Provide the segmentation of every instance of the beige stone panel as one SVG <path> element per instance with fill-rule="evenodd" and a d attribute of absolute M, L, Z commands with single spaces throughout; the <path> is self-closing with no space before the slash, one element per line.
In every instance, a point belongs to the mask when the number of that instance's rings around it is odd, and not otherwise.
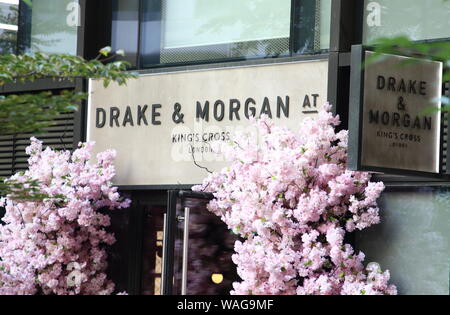
<path fill-rule="evenodd" d="M 117 150 L 118 155 L 116 163 L 117 174 L 114 184 L 125 185 L 157 185 L 196 184 L 201 182 L 208 173 L 194 164 L 192 154 L 189 150 L 195 148 L 195 161 L 201 166 L 216 171 L 227 165 L 220 154 L 201 152 L 212 150 L 208 135 L 225 133 L 225 142 L 237 130 L 244 130 L 252 125 L 245 115 L 245 101 L 252 97 L 256 103 L 255 107 L 258 117 L 266 97 L 269 101 L 274 122 L 295 129 L 304 117 L 315 115 L 314 113 L 304 114 L 305 111 L 316 111 L 326 100 L 328 62 L 325 60 L 269 65 L 144 75 L 135 80 L 130 80 L 127 85 L 120 87 L 114 84 L 105 89 L 99 81 L 91 81 L 88 111 L 88 139 L 97 143 L 95 148 L 96 152 L 111 149 Z M 208 122 L 196 119 L 197 101 L 204 105 L 207 100 L 210 105 Z M 214 104 L 218 99 L 224 102 L 226 110 L 222 122 L 214 119 Z M 281 110 L 280 118 L 276 117 L 278 96 L 286 103 L 286 97 L 289 97 L 289 115 L 288 119 Z M 137 106 L 149 105 L 146 114 L 148 124 L 137 125 Z M 231 99 L 240 100 L 239 121 L 235 116 L 230 120 L 229 108 Z M 110 107 L 120 108 L 119 127 L 110 127 Z M 101 128 L 96 127 L 96 111 L 100 107 L 107 112 L 106 124 Z M 173 120 L 174 106 L 177 102 L 181 105 L 184 123 L 177 124 Z M 161 115 L 154 118 L 162 124 L 152 125 L 151 113 L 153 104 L 160 104 L 161 108 L 156 110 Z M 134 126 L 128 123 L 123 127 L 123 119 L 129 105 L 133 115 Z M 173 144 L 173 136 L 194 134 L 194 138 Z M 311 107 L 304 107 L 306 95 L 311 103 Z M 318 108 L 314 107 L 314 95 L 318 95 L 315 100 Z M 202 137 L 207 134 L 206 143 Z"/>

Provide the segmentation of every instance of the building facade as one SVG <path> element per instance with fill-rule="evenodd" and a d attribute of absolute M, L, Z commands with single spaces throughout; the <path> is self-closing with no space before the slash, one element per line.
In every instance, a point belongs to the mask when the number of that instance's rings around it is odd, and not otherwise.
<path fill-rule="evenodd" d="M 126 87 L 103 90 L 93 82 L 55 82 L 50 80 L 3 86 L 1 94 L 70 89 L 89 91 L 92 97 L 77 112 L 58 117 L 57 123 L 38 137 L 55 149 L 71 149 L 80 141 L 96 140 L 98 149 L 118 148 L 118 183 L 123 194 L 134 201 L 130 209 L 112 214 L 112 227 L 118 240 L 110 252 L 110 273 L 118 288 L 131 294 L 226 294 L 237 277 L 231 261 L 233 237 L 219 220 L 205 211 L 209 195 L 191 193 L 190 188 L 208 174 L 205 169 L 218 169 L 227 163 L 203 158 L 210 141 L 227 139 L 233 131 L 249 125 L 249 116 L 261 113 L 268 114 L 278 123 L 294 128 L 303 117 L 314 116 L 322 103 L 329 101 L 342 121 L 342 128 L 349 128 L 351 93 L 352 51 L 380 37 L 407 35 L 415 41 L 448 42 L 450 37 L 450 3 L 442 0 L 227 0 L 34 0 L 32 8 L 18 0 L 0 1 L 0 53 L 19 53 L 36 50 L 48 53 L 67 53 L 94 59 L 102 47 L 125 50 L 125 58 L 141 76 Z M 446 166 L 443 162 L 437 176 L 377 174 L 374 179 L 383 181 L 387 187 L 380 201 L 383 221 L 377 226 L 353 236 L 354 246 L 366 253 L 366 262 L 378 261 L 384 269 L 389 269 L 400 294 L 449 294 L 450 254 L 450 192 Z M 30 135 L 0 135 L 0 176 L 8 176 L 26 167 L 25 149 Z M 442 93 L 448 95 L 449 84 L 443 82 Z M 190 208 L 190 221 L 186 221 L 185 208 Z M 204 124 L 199 127 L 194 123 L 200 121 Z"/>

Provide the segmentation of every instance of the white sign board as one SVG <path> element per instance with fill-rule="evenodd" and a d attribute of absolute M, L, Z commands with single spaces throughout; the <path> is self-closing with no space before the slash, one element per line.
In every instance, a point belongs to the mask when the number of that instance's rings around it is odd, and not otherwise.
<path fill-rule="evenodd" d="M 95 151 L 99 152 L 108 149 L 115 149 L 118 153 L 116 164 L 117 175 L 115 179 L 116 185 L 188 185 L 201 183 L 208 174 L 206 170 L 218 171 L 229 163 L 211 147 L 213 142 L 222 141 L 228 142 L 236 131 L 242 131 L 249 127 L 251 116 L 269 115 L 277 124 L 288 126 L 295 131 L 302 118 L 314 115 L 326 99 L 328 62 L 324 60 L 314 61 L 269 65 L 144 75 L 135 80 L 130 80 L 126 86 L 112 85 L 105 89 L 100 81 L 90 81 L 90 92 L 88 114 L 88 141 L 96 141 Z"/>
<path fill-rule="evenodd" d="M 442 76 L 443 66 L 441 62 L 430 61 L 391 55 L 384 55 L 381 61 L 371 64 L 365 69 L 363 103 L 361 163 L 363 166 L 435 173 L 439 173 L 440 167 L 440 148 L 441 112 L 426 113 L 427 108 L 441 108 L 440 98 L 442 93 Z M 366 59 L 370 56 L 372 52 L 366 52 Z"/>

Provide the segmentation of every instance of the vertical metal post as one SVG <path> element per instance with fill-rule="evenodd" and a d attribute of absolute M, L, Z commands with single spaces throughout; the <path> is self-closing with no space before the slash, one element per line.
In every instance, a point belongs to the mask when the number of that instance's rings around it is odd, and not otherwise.
<path fill-rule="evenodd" d="M 187 290 L 188 262 L 189 234 L 189 228 L 190 210 L 187 206 L 185 209 L 184 218 L 184 229 L 183 248 L 182 269 L 182 290 L 181 294 L 183 295 L 187 295 Z"/>
<path fill-rule="evenodd" d="M 167 215 L 168 214 L 164 213 L 163 220 L 163 237 L 162 256 L 161 277 L 161 286 L 160 291 L 163 295 L 165 282 L 166 272 L 165 274 L 166 266 L 166 261 L 164 256 L 166 252 L 166 249 L 167 243 L 164 236 L 166 234 L 167 224 Z"/>
<path fill-rule="evenodd" d="M 450 123 L 448 119 L 446 122 L 445 120 L 446 133 L 444 133 L 443 138 L 444 143 L 445 142 L 446 146 L 444 149 L 443 155 L 445 156 L 445 169 L 443 170 L 444 174 L 450 175 Z M 446 81 L 443 85 L 443 95 L 450 98 L 450 81 Z M 449 178 L 447 175 L 446 179 L 448 180 Z M 444 115 L 447 113 L 443 113 Z"/>
<path fill-rule="evenodd" d="M 364 1 L 360 0 L 332 0 L 331 15 L 330 41 L 327 97 L 329 102 L 333 105 L 333 112 L 340 115 L 342 122 L 338 129 L 348 129 L 348 114 L 350 71 L 349 65 L 343 65 L 344 58 L 349 57 L 352 45 L 361 44 L 362 34 L 364 7 Z"/>
<path fill-rule="evenodd" d="M 164 274 L 162 277 L 162 288 L 163 286 L 162 295 L 172 295 L 174 270 L 173 271 L 174 261 L 174 251 L 175 233 L 177 221 L 176 220 L 176 209 L 177 205 L 178 191 L 169 191 L 168 194 L 167 217 L 165 230 L 164 235 L 163 261 L 164 269 Z"/>

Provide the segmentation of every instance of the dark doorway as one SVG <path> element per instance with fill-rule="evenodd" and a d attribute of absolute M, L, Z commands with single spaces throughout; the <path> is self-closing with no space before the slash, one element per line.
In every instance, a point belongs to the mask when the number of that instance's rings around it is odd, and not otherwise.
<path fill-rule="evenodd" d="M 115 283 L 117 292 L 125 291 L 132 295 L 182 295 L 227 295 L 232 289 L 232 283 L 239 280 L 232 257 L 237 236 L 231 233 L 221 219 L 207 210 L 207 206 L 213 195 L 175 190 L 177 191 L 124 191 L 123 194 L 133 200 L 130 208 L 111 213 L 111 229 L 115 234 L 117 241 L 108 252 L 109 256 L 109 276 Z"/>
<path fill-rule="evenodd" d="M 163 290 L 164 294 L 181 295 L 228 295 L 232 288 L 232 283 L 238 280 L 235 266 L 231 259 L 234 252 L 234 244 L 237 238 L 218 217 L 207 210 L 207 205 L 213 195 L 183 191 L 170 191 L 169 196 L 169 201 L 166 219 L 166 226 L 164 256 L 164 275 Z"/>

